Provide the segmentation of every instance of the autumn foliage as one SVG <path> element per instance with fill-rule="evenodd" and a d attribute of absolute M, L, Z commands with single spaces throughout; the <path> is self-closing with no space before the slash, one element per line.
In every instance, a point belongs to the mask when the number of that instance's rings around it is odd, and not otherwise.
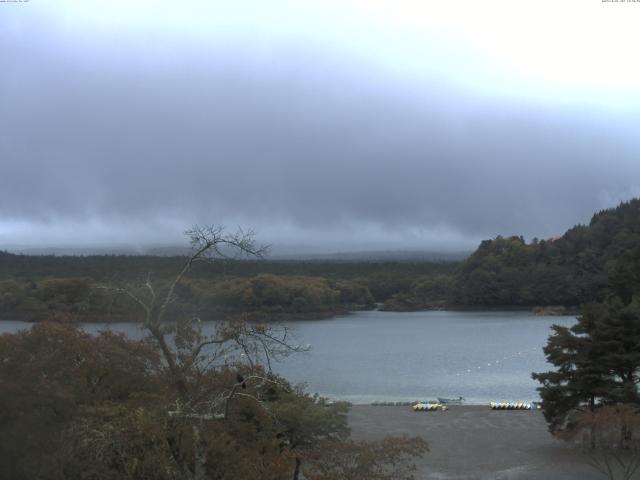
<path fill-rule="evenodd" d="M 167 413 L 175 408 L 177 396 L 157 349 L 148 341 L 132 341 L 119 334 L 104 332 L 92 336 L 66 322 L 41 322 L 24 332 L 0 335 L 0 477 L 14 479 L 171 479 L 182 478 L 172 457 L 168 440 Z M 230 406 L 228 418 L 203 422 L 207 448 L 206 479 L 292 479 L 299 458 L 305 478 L 323 480 L 342 478 L 398 479 L 411 478 L 411 464 L 406 461 L 425 452 L 423 440 L 391 439 L 370 443 L 349 441 L 345 404 L 328 403 L 292 387 L 283 379 L 272 376 L 274 382 L 267 385 L 248 382 L 243 392 L 261 399 L 260 404 L 248 396 L 237 398 Z M 229 391 L 236 383 L 240 370 L 222 369 L 198 379 L 205 391 Z M 177 424 L 177 446 L 188 465 L 193 455 L 194 434 L 188 421 Z"/>

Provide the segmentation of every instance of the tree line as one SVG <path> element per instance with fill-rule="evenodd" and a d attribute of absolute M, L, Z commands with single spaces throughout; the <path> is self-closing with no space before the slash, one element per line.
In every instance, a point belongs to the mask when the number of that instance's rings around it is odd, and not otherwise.
<path fill-rule="evenodd" d="M 522 237 L 499 237 L 483 241 L 475 252 L 462 262 L 430 262 L 418 261 L 396 262 L 286 261 L 224 259 L 215 265 L 194 264 L 191 277 L 181 287 L 177 301 L 178 307 L 212 317 L 230 315 L 248 311 L 257 316 L 292 317 L 322 317 L 351 310 L 372 308 L 381 303 L 382 309 L 395 311 L 439 308 L 564 306 L 574 310 L 584 303 L 605 300 L 614 287 L 628 301 L 630 285 L 638 282 L 638 272 L 633 267 L 640 259 L 640 200 L 635 199 L 595 214 L 588 225 L 577 225 L 558 238 L 527 241 Z M 125 256 L 27 256 L 0 252 L 0 315 L 6 318 L 44 318 L 50 311 L 63 311 L 89 319 L 124 316 L 130 309 L 126 301 L 106 299 L 92 287 L 99 284 L 140 282 L 142 276 L 151 273 L 156 281 L 166 282 L 185 258 L 179 257 Z"/>
<path fill-rule="evenodd" d="M 410 290 L 416 281 L 446 275 L 454 270 L 456 264 L 433 262 L 317 262 L 221 259 L 217 264 L 194 264 L 190 277 L 181 283 L 172 308 L 199 315 L 205 318 L 223 318 L 247 312 L 254 318 L 317 318 L 360 309 L 371 309 L 401 292 Z M 91 256 L 85 257 L 26 256 L 0 252 L 0 318 L 42 320 L 52 312 L 64 312 L 79 320 L 92 321 L 127 320 L 132 302 L 126 298 L 112 298 L 96 287 L 107 284 L 137 284 L 149 274 L 160 284 L 170 282 L 171 274 L 184 262 L 184 257 Z"/>

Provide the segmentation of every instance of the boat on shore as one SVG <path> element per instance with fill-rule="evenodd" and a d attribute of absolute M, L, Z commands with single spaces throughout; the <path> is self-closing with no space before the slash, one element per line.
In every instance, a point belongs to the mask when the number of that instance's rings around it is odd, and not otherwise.
<path fill-rule="evenodd" d="M 459 398 L 444 398 L 438 397 L 438 402 L 444 405 L 458 405 L 462 404 L 465 400 L 462 396 L 457 397 Z"/>

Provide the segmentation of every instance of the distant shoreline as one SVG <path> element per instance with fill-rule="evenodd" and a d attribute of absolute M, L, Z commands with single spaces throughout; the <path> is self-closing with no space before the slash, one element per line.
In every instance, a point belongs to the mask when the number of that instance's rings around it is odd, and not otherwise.
<path fill-rule="evenodd" d="M 213 316 L 205 320 L 210 321 L 220 321 L 234 317 L 246 316 L 247 320 L 253 322 L 275 322 L 329 320 L 337 317 L 365 311 L 376 311 L 394 313 L 445 311 L 454 312 L 528 312 L 542 316 L 575 316 L 579 314 L 578 308 L 565 308 L 562 313 L 554 312 L 550 309 L 555 307 L 544 307 L 534 306 L 530 307 L 518 306 L 453 306 L 445 308 L 431 308 L 416 310 L 402 310 L 374 309 L 368 310 L 364 309 L 358 310 L 336 309 L 329 312 L 325 311 L 317 312 L 271 314 L 266 312 L 250 312 L 226 316 Z M 142 323 L 138 316 L 132 315 L 113 314 L 109 315 L 88 314 L 79 319 L 72 319 L 72 323 L 102 323 L 106 324 L 123 323 Z M 0 322 L 9 321 L 20 321 L 30 323 L 39 323 L 47 320 L 47 315 L 13 312 L 0 312 Z"/>

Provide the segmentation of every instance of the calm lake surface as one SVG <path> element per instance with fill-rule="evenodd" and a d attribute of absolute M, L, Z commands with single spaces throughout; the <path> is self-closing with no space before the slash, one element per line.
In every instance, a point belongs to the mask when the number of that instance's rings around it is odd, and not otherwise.
<path fill-rule="evenodd" d="M 374 312 L 355 313 L 326 320 L 287 322 L 294 334 L 296 343 L 312 345 L 309 352 L 296 355 L 274 365 L 274 369 L 294 383 L 306 382 L 308 391 L 337 399 L 348 400 L 354 403 L 370 403 L 376 401 L 409 401 L 462 396 L 470 403 L 482 403 L 490 401 L 530 401 L 539 399 L 536 391 L 537 383 L 531 379 L 531 373 L 549 370 L 542 351 L 553 323 L 568 326 L 576 322 L 573 317 L 536 316 L 526 312 L 468 312 L 446 311 L 411 312 Z M 92 332 L 107 328 L 138 338 L 143 334 L 137 324 L 83 324 L 84 330 Z M 0 322 L 0 333 L 29 327 L 28 322 Z"/>

